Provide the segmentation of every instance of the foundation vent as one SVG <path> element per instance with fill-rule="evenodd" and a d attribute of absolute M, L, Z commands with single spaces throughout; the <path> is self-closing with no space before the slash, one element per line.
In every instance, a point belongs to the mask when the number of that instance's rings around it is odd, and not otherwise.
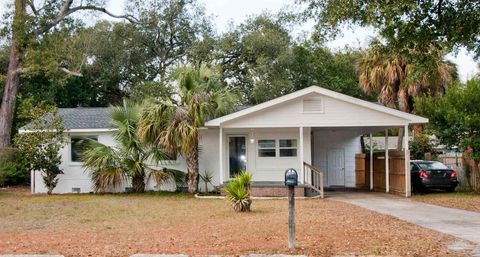
<path fill-rule="evenodd" d="M 79 188 L 72 188 L 72 193 L 80 193 L 81 191 L 81 189 Z"/>
<path fill-rule="evenodd" d="M 321 97 L 309 97 L 303 99 L 303 112 L 306 113 L 323 113 L 324 111 L 324 107 L 323 98 Z"/>

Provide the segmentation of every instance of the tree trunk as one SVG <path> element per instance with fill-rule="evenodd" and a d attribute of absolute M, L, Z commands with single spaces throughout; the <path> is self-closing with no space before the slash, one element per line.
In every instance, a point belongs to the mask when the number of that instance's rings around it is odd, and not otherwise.
<path fill-rule="evenodd" d="M 18 92 L 20 82 L 21 58 L 20 46 L 21 44 L 17 38 L 19 33 L 25 33 L 21 27 L 24 26 L 26 0 L 15 0 L 15 8 L 14 21 L 12 27 L 12 36 L 10 50 L 9 62 L 5 87 L 3 93 L 0 109 L 0 151 L 6 148 L 10 143 L 12 128 L 14 110 L 17 92 Z"/>
<path fill-rule="evenodd" d="M 397 151 L 401 151 L 403 147 L 404 132 L 404 128 L 399 128 L 397 140 Z"/>
<path fill-rule="evenodd" d="M 138 175 L 132 177 L 132 184 L 133 192 L 139 193 L 144 192 L 145 188 L 145 180 L 144 176 Z"/>
<path fill-rule="evenodd" d="M 471 173 L 472 173 L 473 181 L 473 190 L 476 192 L 480 192 L 480 178 L 479 162 L 477 161 L 473 161 L 474 165 L 472 166 L 474 166 Z"/>
<path fill-rule="evenodd" d="M 198 179 L 199 175 L 198 168 L 199 167 L 198 162 L 198 144 L 190 150 L 186 155 L 187 167 L 187 178 L 188 192 L 191 193 L 196 193 L 198 189 Z"/>
<path fill-rule="evenodd" d="M 422 134 L 423 132 L 423 126 L 420 124 L 415 124 L 411 127 L 413 127 L 413 137 L 416 137 Z"/>
<path fill-rule="evenodd" d="M 10 140 L 12 128 L 13 116 L 16 98 L 19 86 L 19 74 L 18 70 L 20 69 L 20 55 L 18 46 L 14 37 L 11 44 L 9 63 L 8 69 L 7 78 L 4 90 L 0 110 L 0 149 L 5 149 L 10 144 Z"/>

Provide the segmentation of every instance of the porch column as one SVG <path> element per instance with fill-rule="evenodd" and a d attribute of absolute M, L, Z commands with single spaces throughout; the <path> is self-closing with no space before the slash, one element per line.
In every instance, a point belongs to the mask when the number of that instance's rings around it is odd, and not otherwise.
<path fill-rule="evenodd" d="M 302 183 L 305 183 L 305 178 L 303 169 L 304 157 L 304 142 L 303 127 L 299 127 L 299 137 L 300 159 L 300 176 L 299 178 Z"/>
<path fill-rule="evenodd" d="M 408 123 L 404 128 L 404 149 L 405 169 L 405 189 L 406 197 L 410 197 L 411 195 L 411 182 L 410 163 L 410 157 L 409 144 L 409 140 Z"/>
<path fill-rule="evenodd" d="M 220 125 L 219 130 L 219 169 L 220 175 L 219 173 L 220 184 L 223 184 L 224 180 L 223 162 L 223 129 Z"/>
<path fill-rule="evenodd" d="M 374 187 L 373 182 L 373 140 L 371 132 L 369 136 L 370 154 L 369 168 L 370 174 L 369 172 L 370 182 L 370 190 L 373 190 Z"/>
<path fill-rule="evenodd" d="M 386 193 L 389 193 L 389 163 L 388 140 L 388 130 L 389 129 L 385 130 L 385 173 Z"/>

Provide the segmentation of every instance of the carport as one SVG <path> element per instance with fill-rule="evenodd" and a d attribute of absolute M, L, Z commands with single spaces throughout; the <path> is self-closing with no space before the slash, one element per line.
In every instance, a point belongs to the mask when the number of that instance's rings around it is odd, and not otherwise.
<path fill-rule="evenodd" d="M 429 122 L 425 118 L 345 95 L 319 87 L 313 86 L 207 122 L 205 126 L 204 138 L 214 143 L 214 135 L 218 132 L 218 176 L 221 185 L 226 182 L 241 170 L 249 170 L 253 175 L 253 182 L 269 188 L 264 190 L 269 195 L 277 195 L 285 192 L 281 186 L 284 171 L 290 167 L 299 171 L 299 183 L 322 194 L 323 187 L 362 188 L 410 196 L 410 182 L 408 140 L 408 125 Z M 365 155 L 360 142 L 360 136 L 388 130 L 394 128 L 401 128 L 405 134 L 403 151 L 378 153 L 370 152 Z M 205 138 L 210 130 L 212 138 Z M 388 146 L 388 137 L 385 138 Z"/>

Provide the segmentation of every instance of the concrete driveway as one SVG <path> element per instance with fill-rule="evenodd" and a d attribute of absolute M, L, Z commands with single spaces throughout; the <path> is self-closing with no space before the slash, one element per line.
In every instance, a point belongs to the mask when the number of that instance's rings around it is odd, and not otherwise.
<path fill-rule="evenodd" d="M 384 214 L 390 215 L 398 218 L 418 225 L 424 227 L 454 236 L 474 243 L 480 246 L 480 213 L 461 210 L 432 205 L 418 202 L 408 199 L 383 193 L 359 192 L 329 192 L 327 196 L 330 199 L 349 203 Z"/>

